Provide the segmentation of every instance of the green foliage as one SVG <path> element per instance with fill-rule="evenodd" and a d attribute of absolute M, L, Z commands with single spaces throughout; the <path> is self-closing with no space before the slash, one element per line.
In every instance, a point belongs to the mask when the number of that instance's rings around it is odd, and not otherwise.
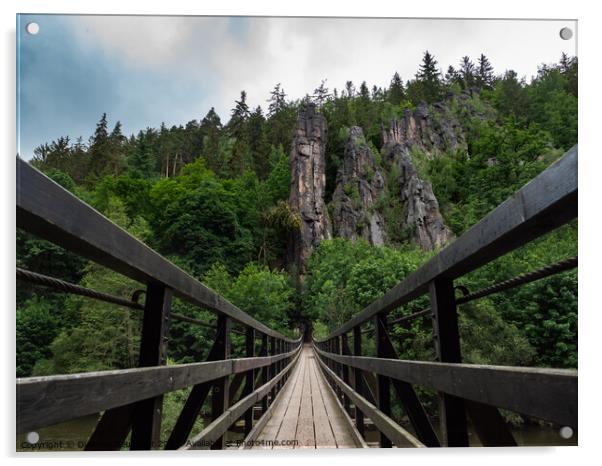
<path fill-rule="evenodd" d="M 291 319 L 291 315 L 294 309 L 294 288 L 288 275 L 281 272 L 270 271 L 266 266 L 251 262 L 244 267 L 238 276 L 232 277 L 224 265 L 216 264 L 204 275 L 203 282 L 249 314 L 258 320 L 284 334 L 292 335 L 294 323 Z"/>
<path fill-rule="evenodd" d="M 37 361 L 50 356 L 50 345 L 56 336 L 60 318 L 54 311 L 54 307 L 52 302 L 40 300 L 39 298 L 33 298 L 17 309 L 16 318 L 16 369 L 17 377 L 22 377 L 31 375 L 34 366 Z"/>

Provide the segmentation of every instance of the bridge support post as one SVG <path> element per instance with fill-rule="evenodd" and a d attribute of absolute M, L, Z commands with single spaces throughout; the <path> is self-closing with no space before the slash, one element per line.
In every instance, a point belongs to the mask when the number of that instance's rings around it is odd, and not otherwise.
<path fill-rule="evenodd" d="M 348 335 L 345 333 L 341 335 L 341 354 L 346 355 L 351 355 L 350 348 L 349 350 Z M 346 365 L 342 365 L 342 374 L 344 382 L 349 385 L 350 380 L 349 379 L 349 367 Z M 350 409 L 350 401 L 347 395 L 343 394 L 343 405 L 346 412 L 349 413 Z"/>
<path fill-rule="evenodd" d="M 166 365 L 168 335 L 169 329 L 172 293 L 170 289 L 161 284 L 152 282 L 147 287 L 140 348 L 139 367 Z M 160 447 L 160 435 L 163 399 L 163 395 L 141 401 L 134 405 L 132 417 L 131 450 L 143 450 L 156 449 Z"/>
<path fill-rule="evenodd" d="M 434 340 L 438 361 L 448 363 L 461 363 L 461 356 L 460 339 L 457 313 L 453 283 L 451 279 L 444 277 L 438 277 L 429 284 L 433 326 Z M 467 421 L 464 400 L 448 394 L 439 393 L 441 430 L 447 447 L 460 447 L 469 446 L 467 430 Z"/>
<path fill-rule="evenodd" d="M 362 356 L 362 338 L 361 327 L 359 325 L 353 328 L 353 335 L 354 357 Z M 353 370 L 354 375 L 355 389 L 360 396 L 365 397 L 363 386 L 363 379 L 361 370 L 355 367 Z M 359 432 L 365 439 L 364 413 L 355 405 L 355 417 L 356 427 Z"/>
<path fill-rule="evenodd" d="M 229 404 L 228 396 L 229 390 L 229 377 L 227 376 L 214 381 L 212 389 L 212 420 L 217 419 L 228 408 Z M 221 360 L 227 360 L 230 356 L 230 320 L 227 316 L 220 314 L 217 318 L 217 330 L 215 346 L 216 346 L 216 359 Z M 212 450 L 224 448 L 224 436 L 222 436 L 211 445 Z"/>
<path fill-rule="evenodd" d="M 268 337 L 266 334 L 262 334 L 262 345 L 261 349 L 260 356 L 268 356 Z M 264 385 L 268 383 L 269 371 L 269 366 L 266 366 L 261 369 L 261 384 Z M 266 414 L 268 407 L 268 397 L 267 395 L 261 400 L 262 411 L 262 415 Z"/>
<path fill-rule="evenodd" d="M 374 319 L 374 324 L 376 340 L 376 352 L 378 358 L 384 358 L 388 357 L 387 350 L 388 336 L 386 331 L 387 327 L 387 317 L 385 313 L 379 313 Z M 378 407 L 386 416 L 391 416 L 391 399 L 390 380 L 388 376 L 377 375 L 377 394 Z M 388 437 L 381 433 L 380 436 L 380 444 L 381 448 L 392 448 L 392 443 Z"/>
<path fill-rule="evenodd" d="M 251 327 L 247 327 L 246 334 L 246 357 L 254 357 L 255 353 L 255 330 Z M 254 390 L 254 370 L 250 369 L 246 374 L 245 386 L 241 397 L 249 396 Z M 253 426 L 253 405 L 245 412 L 244 421 L 244 431 L 245 437 L 249 434 Z"/>
<path fill-rule="evenodd" d="M 273 357 L 276 353 L 276 341 L 275 337 L 269 337 L 269 355 Z M 269 380 L 272 380 L 274 378 L 276 370 L 276 363 L 270 364 L 269 376 Z M 271 390 L 270 399 L 270 404 L 272 404 L 275 398 L 276 392 L 276 388 L 274 385 Z"/>

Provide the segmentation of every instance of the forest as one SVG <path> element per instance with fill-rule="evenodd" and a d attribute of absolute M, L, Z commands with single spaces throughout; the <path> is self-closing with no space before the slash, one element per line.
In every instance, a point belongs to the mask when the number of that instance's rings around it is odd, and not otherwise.
<path fill-rule="evenodd" d="M 212 107 L 203 118 L 175 126 L 150 127 L 128 136 L 123 133 L 121 123 L 103 113 L 90 138 L 73 140 L 65 136 L 38 146 L 30 163 L 72 193 L 254 317 L 282 333 L 292 335 L 300 320 L 314 321 L 314 336 L 324 336 L 392 287 L 437 252 L 421 250 L 398 230 L 398 205 L 385 197 L 383 210 L 390 240 L 382 247 L 338 237 L 323 241 L 310 257 L 302 287 L 286 263 L 289 233 L 298 227 L 299 220 L 288 204 L 291 185 L 290 150 L 298 112 L 310 101 L 327 120 L 326 171 L 326 203 L 331 202 L 350 126 L 362 127 L 366 143 L 379 158 L 383 147 L 382 128 L 424 102 L 430 109 L 451 96 L 464 95 L 481 117 L 464 114 L 462 107 L 451 105 L 449 110 L 461 123 L 467 147 L 432 158 L 415 151 L 411 156 L 420 176 L 431 184 L 446 224 L 457 237 L 577 143 L 577 58 L 563 55 L 557 63 L 540 65 L 537 75 L 528 80 L 510 69 L 498 74 L 487 57 L 462 57 L 456 66 L 441 70 L 435 56 L 427 51 L 414 76 L 403 78 L 395 72 L 386 87 L 348 81 L 343 89 L 330 89 L 326 78 L 302 99 L 289 99 L 281 83 L 275 85 L 264 107 L 249 108 L 244 90 L 224 121 Z M 17 293 L 17 377 L 136 367 L 141 318 L 138 312 L 18 282 Z M 474 363 L 577 368 L 577 271 L 571 271 L 461 306 L 459 312 L 464 361 Z M 128 298 L 141 285 L 23 232 L 17 230 L 17 266 Z M 471 291 L 577 254 L 577 222 L 573 222 L 459 280 Z M 201 361 L 208 350 L 210 330 L 175 321 L 170 331 L 169 364 Z M 403 359 L 434 360 L 429 319 L 416 319 L 409 326 L 393 325 L 392 334 Z M 210 322 L 214 316 L 175 299 L 173 311 Z M 427 296 L 393 312 L 392 319 L 425 308 Z"/>

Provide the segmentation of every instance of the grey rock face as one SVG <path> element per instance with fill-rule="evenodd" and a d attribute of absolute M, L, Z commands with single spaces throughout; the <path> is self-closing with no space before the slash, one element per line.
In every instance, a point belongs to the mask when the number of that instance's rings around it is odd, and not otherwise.
<path fill-rule="evenodd" d="M 316 113 L 314 105 L 308 104 L 299 114 L 290 156 L 291 178 L 291 190 L 289 200 L 291 208 L 299 213 L 301 220 L 301 228 L 291 235 L 288 260 L 290 265 L 295 264 L 300 275 L 305 272 L 305 264 L 314 247 L 318 245 L 320 241 L 332 237 L 332 230 L 324 198 L 326 181 L 325 174 L 325 150 L 327 138 L 327 122 L 323 115 Z"/>
<path fill-rule="evenodd" d="M 430 183 L 420 178 L 413 164 L 408 147 L 397 143 L 389 143 L 384 149 L 391 167 L 396 164 L 399 174 L 399 184 L 397 188 L 406 214 L 403 223 L 403 227 L 410 232 L 415 242 L 424 250 L 432 250 L 443 246 L 453 239 L 453 233 L 445 224 L 439 210 L 439 204 L 434 194 Z M 394 193 L 396 188 L 389 185 L 389 190 Z"/>
<path fill-rule="evenodd" d="M 424 104 L 419 104 L 415 111 L 406 110 L 402 120 L 392 119 L 388 130 L 382 129 L 382 138 L 385 145 L 395 143 L 418 148 L 425 152 L 431 158 L 447 151 L 453 151 L 466 148 L 466 144 L 463 131 L 459 121 L 450 115 L 444 104 L 435 104 L 432 111 Z"/>
<path fill-rule="evenodd" d="M 345 148 L 343 159 L 343 165 L 338 173 L 336 187 L 332 200 L 334 235 L 352 240 L 364 238 L 373 245 L 384 245 L 386 236 L 383 216 L 376 209 L 376 203 L 384 188 L 385 184 L 381 171 L 376 165 L 374 155 L 370 148 L 366 145 L 362 129 L 358 127 L 352 127 Z"/>

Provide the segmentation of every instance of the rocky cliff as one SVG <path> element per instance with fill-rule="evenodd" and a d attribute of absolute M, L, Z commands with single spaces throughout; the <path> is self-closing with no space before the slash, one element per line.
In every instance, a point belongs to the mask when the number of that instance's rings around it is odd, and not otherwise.
<path fill-rule="evenodd" d="M 402 227 L 417 244 L 424 250 L 432 250 L 444 246 L 453 238 L 453 233 L 445 224 L 441 215 L 438 202 L 434 194 L 430 183 L 420 178 L 412 161 L 409 148 L 399 143 L 389 142 L 383 149 L 383 154 L 389 169 L 399 173 L 398 180 L 393 180 L 397 185 L 388 187 L 392 195 L 399 195 L 405 216 L 402 220 Z"/>
<path fill-rule="evenodd" d="M 467 118 L 492 118 L 493 109 L 483 104 L 483 108 L 477 108 L 473 97 L 478 94 L 477 90 L 467 90 L 457 95 L 449 93 L 445 101 L 436 103 L 430 108 L 424 103 L 419 104 L 414 111 L 406 110 L 403 119 L 392 119 L 388 129 L 382 128 L 382 138 L 384 146 L 396 143 L 410 147 L 418 148 L 431 158 L 447 152 L 453 152 L 457 150 L 467 151 L 467 145 L 463 127 L 457 116 L 459 112 Z"/>
<path fill-rule="evenodd" d="M 291 233 L 288 258 L 289 266 L 295 265 L 299 274 L 303 275 L 305 271 L 305 265 L 312 250 L 321 240 L 332 238 L 332 230 L 324 198 L 326 181 L 325 168 L 325 152 L 327 137 L 327 123 L 324 116 L 316 112 L 315 105 L 307 104 L 299 114 L 294 135 L 290 156 L 291 178 L 291 190 L 289 200 L 291 208 L 299 214 L 301 222 L 300 229 Z"/>
<path fill-rule="evenodd" d="M 375 160 L 375 155 L 366 143 L 362 129 L 358 127 L 352 127 L 344 150 L 342 166 L 338 173 L 335 191 L 333 195 L 332 206 L 334 231 L 334 235 L 354 240 L 362 237 L 374 245 L 383 245 L 386 239 L 385 224 L 382 214 L 376 209 L 376 204 L 385 187 L 385 181 L 380 169 Z"/>

